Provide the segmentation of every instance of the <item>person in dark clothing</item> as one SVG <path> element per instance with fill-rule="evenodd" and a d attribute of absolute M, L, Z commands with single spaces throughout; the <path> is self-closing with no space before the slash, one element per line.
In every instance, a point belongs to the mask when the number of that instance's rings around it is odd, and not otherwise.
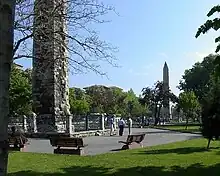
<path fill-rule="evenodd" d="M 119 129 L 119 136 L 122 136 L 124 131 L 125 121 L 124 122 L 123 118 L 121 118 L 118 123 Z"/>
<path fill-rule="evenodd" d="M 28 140 L 20 131 L 16 131 L 16 127 L 14 126 L 12 126 L 11 128 L 12 134 L 11 132 L 11 137 L 19 137 L 17 138 L 16 139 L 14 146 L 16 148 L 23 147 L 26 142 L 27 144 Z M 22 144 L 19 140 L 18 142 L 19 139 L 20 137 L 20 139 L 22 142 Z"/>

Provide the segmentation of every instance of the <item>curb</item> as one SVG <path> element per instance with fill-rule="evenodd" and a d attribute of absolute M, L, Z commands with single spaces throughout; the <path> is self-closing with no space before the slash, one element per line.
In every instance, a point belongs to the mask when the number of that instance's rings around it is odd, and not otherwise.
<path fill-rule="evenodd" d="M 176 130 L 163 128 L 156 127 L 152 127 L 150 128 L 157 129 L 164 130 L 176 132 L 183 133 L 196 134 L 200 135 L 199 134 L 201 135 L 201 132 L 194 132 L 186 131 L 182 130 L 184 131 L 180 130 Z"/>

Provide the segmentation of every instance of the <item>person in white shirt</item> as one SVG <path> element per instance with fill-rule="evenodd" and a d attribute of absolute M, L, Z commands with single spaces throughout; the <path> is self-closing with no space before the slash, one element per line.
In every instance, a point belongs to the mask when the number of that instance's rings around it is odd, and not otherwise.
<path fill-rule="evenodd" d="M 119 136 L 122 136 L 124 131 L 125 124 L 125 120 L 124 122 L 123 118 L 121 118 L 118 123 L 119 129 Z"/>

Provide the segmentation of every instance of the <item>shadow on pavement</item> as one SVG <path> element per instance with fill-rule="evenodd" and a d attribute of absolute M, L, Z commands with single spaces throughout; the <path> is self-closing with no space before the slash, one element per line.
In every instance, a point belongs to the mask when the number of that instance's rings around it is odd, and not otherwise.
<path fill-rule="evenodd" d="M 113 150 L 109 150 L 115 152 L 124 150 L 122 149 L 111 149 Z"/>

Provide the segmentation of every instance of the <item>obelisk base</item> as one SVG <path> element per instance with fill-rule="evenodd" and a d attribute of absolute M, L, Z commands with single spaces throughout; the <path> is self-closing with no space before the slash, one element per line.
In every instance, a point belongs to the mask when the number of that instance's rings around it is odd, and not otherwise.
<path fill-rule="evenodd" d="M 42 115 L 38 115 L 36 119 L 37 128 L 37 132 L 39 133 L 58 132 L 57 129 L 57 127 L 55 121 L 55 117 L 53 115 L 49 114 L 44 114 Z"/>

